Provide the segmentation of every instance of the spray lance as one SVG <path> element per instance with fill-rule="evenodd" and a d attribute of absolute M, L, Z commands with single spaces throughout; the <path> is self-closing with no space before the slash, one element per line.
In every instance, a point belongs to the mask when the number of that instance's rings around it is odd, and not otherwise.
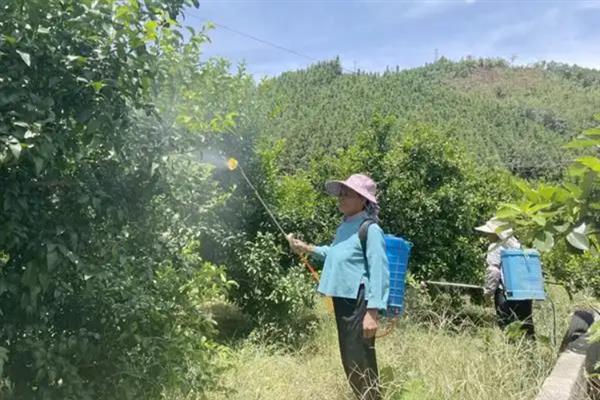
<path fill-rule="evenodd" d="M 254 192 L 259 201 L 266 211 L 275 225 L 282 234 L 287 241 L 288 235 L 281 226 L 270 209 L 262 198 L 258 191 L 247 176 L 245 172 L 242 167 L 235 158 L 229 158 L 227 161 L 227 166 L 230 171 L 238 170 L 246 182 Z M 318 283 L 319 281 L 319 276 L 315 270 L 304 255 L 299 255 L 300 258 L 303 264 L 309 271 L 314 280 Z M 328 304 L 328 308 L 330 308 L 329 303 Z"/>

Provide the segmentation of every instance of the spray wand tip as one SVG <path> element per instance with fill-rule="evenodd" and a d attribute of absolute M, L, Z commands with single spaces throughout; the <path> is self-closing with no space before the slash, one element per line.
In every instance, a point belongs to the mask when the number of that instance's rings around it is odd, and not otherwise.
<path fill-rule="evenodd" d="M 235 170 L 238 166 L 238 161 L 234 158 L 229 158 L 227 161 L 227 165 L 230 171 L 231 171 Z"/>

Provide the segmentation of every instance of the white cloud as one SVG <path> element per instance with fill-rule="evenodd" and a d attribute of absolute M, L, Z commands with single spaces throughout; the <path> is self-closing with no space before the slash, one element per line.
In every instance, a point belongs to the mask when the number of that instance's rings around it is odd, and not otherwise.
<path fill-rule="evenodd" d="M 581 10 L 598 9 L 600 10 L 600 0 L 590 0 L 586 1 L 579 1 L 577 4 L 577 8 Z"/>
<path fill-rule="evenodd" d="M 396 19 L 399 17 L 410 19 L 421 19 L 430 17 L 438 14 L 442 14 L 447 11 L 457 7 L 474 4 L 477 0 L 400 0 L 396 1 L 392 0 L 359 0 L 359 2 L 370 6 L 370 13 L 379 19 L 384 20 Z"/>
<path fill-rule="evenodd" d="M 410 3 L 409 2 L 403 15 L 408 18 L 418 19 L 427 17 L 445 12 L 456 7 L 463 6 L 466 4 L 471 4 L 475 3 L 475 0 L 466 0 L 462 1 L 448 0 L 426 0 L 418 2 Z"/>
<path fill-rule="evenodd" d="M 536 31 L 549 29 L 558 22 L 561 14 L 559 8 L 553 8 L 548 10 L 537 18 L 501 26 L 493 30 L 485 36 L 484 41 L 488 43 L 489 47 L 493 47 L 500 42 L 517 37 L 523 37 Z"/>

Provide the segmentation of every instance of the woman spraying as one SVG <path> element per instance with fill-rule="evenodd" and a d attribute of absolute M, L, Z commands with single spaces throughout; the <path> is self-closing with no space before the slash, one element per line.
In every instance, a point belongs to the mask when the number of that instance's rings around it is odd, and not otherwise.
<path fill-rule="evenodd" d="M 375 335 L 378 328 L 378 310 L 386 310 L 389 287 L 389 273 L 383 232 L 377 223 L 378 206 L 376 196 L 376 184 L 370 177 L 360 174 L 354 174 L 344 181 L 327 181 L 325 188 L 328 193 L 338 197 L 338 208 L 343 214 L 343 219 L 337 230 L 332 244 L 328 246 L 315 246 L 308 244 L 289 235 L 288 240 L 293 251 L 299 254 L 308 253 L 316 258 L 324 260 L 324 267 L 318 289 L 324 295 L 331 296 L 333 300 L 342 364 L 351 387 L 358 398 L 368 400 L 379 400 L 378 371 L 375 350 Z M 366 248 L 364 254 L 358 235 L 359 228 L 367 220 L 375 220 L 368 228 Z"/>

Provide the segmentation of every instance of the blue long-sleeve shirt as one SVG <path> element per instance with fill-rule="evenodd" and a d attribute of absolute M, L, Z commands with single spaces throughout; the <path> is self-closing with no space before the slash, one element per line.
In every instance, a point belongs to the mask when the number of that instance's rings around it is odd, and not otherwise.
<path fill-rule="evenodd" d="M 361 282 L 365 284 L 365 297 L 368 309 L 386 309 L 389 292 L 389 270 L 383 231 L 376 223 L 369 226 L 366 247 L 368 267 L 367 271 L 359 238 L 358 231 L 361 224 L 368 216 L 363 212 L 346 219 L 338 226 L 333 243 L 328 246 L 316 246 L 313 250 L 313 257 L 325 260 L 324 267 L 318 288 L 319 293 L 329 296 L 356 299 Z"/>

